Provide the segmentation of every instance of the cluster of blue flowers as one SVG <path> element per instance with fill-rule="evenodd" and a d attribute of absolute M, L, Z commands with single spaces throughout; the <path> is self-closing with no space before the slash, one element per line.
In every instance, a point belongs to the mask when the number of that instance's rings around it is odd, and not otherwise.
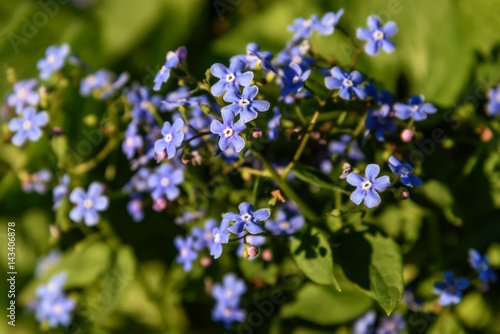
<path fill-rule="evenodd" d="M 67 326 L 71 323 L 72 317 L 72 313 L 75 308 L 75 302 L 64 293 L 63 286 L 67 278 L 67 274 L 61 272 L 60 274 L 52 276 L 46 285 L 39 286 L 36 290 L 36 299 L 34 303 L 35 318 L 40 322 L 47 321 L 49 326 L 53 328 L 57 327 L 58 325 Z"/>
<path fill-rule="evenodd" d="M 211 295 L 216 300 L 216 304 L 212 312 L 212 319 L 215 321 L 222 321 L 228 329 L 232 324 L 234 322 L 243 322 L 246 317 L 246 312 L 240 308 L 241 297 L 246 291 L 246 286 L 243 280 L 238 278 L 234 273 L 226 273 L 223 278 L 222 284 L 215 284 L 212 289 Z"/>

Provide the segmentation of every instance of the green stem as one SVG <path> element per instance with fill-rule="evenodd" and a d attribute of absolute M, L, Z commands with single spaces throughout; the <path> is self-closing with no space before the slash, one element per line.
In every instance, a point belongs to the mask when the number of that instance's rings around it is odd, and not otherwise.
<path fill-rule="evenodd" d="M 295 111 L 301 123 L 305 126 L 307 123 L 307 122 L 302 113 L 299 105 L 297 104 L 295 104 Z"/>

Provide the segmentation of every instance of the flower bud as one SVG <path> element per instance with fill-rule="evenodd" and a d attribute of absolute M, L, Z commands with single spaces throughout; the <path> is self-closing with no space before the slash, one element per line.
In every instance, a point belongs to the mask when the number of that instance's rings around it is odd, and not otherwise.
<path fill-rule="evenodd" d="M 264 261 L 268 261 L 268 262 L 272 260 L 273 256 L 273 254 L 271 250 L 269 249 L 265 249 L 262 253 L 262 258 Z"/>
<path fill-rule="evenodd" d="M 253 129 L 252 133 L 252 137 L 254 138 L 258 138 L 262 137 L 262 130 L 260 128 L 256 128 L 254 129 Z"/>
<path fill-rule="evenodd" d="M 242 254 L 243 258 L 247 259 L 249 256 L 247 252 L 247 249 L 244 249 Z"/>
<path fill-rule="evenodd" d="M 160 212 L 162 211 L 166 208 L 167 202 L 165 198 L 160 198 L 155 200 L 154 200 L 152 209 L 158 212 Z"/>
<path fill-rule="evenodd" d="M 256 257 L 259 253 L 259 251 L 258 247 L 254 246 L 250 246 L 247 250 L 247 254 L 248 256 L 254 258 L 252 257 Z"/>
<path fill-rule="evenodd" d="M 399 197 L 400 197 L 401 200 L 405 200 L 409 198 L 410 197 L 410 193 L 408 189 L 404 188 L 401 192 Z"/>
<path fill-rule="evenodd" d="M 212 261 L 213 260 L 209 257 L 203 257 L 200 262 L 203 267 L 207 267 L 211 265 Z"/>
<path fill-rule="evenodd" d="M 413 138 L 413 133 L 410 129 L 406 129 L 401 132 L 401 140 L 404 142 L 410 142 Z"/>
<path fill-rule="evenodd" d="M 63 131 L 61 127 L 55 126 L 54 128 L 53 126 L 52 132 L 54 136 L 59 136 L 63 134 Z"/>

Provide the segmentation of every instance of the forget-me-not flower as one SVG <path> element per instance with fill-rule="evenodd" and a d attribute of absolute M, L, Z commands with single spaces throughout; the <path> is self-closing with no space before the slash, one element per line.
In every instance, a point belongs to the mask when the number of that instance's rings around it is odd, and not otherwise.
<path fill-rule="evenodd" d="M 409 104 L 395 103 L 393 107 L 395 111 L 395 115 L 400 119 L 405 120 L 411 117 L 416 121 L 421 121 L 427 119 L 428 114 L 433 114 L 437 112 L 436 108 L 433 104 L 429 103 L 424 103 L 424 96 L 420 95 L 416 95 L 409 98 Z"/>
<path fill-rule="evenodd" d="M 42 135 L 42 132 L 40 128 L 47 124 L 49 120 L 48 115 L 46 111 L 42 111 L 38 113 L 31 107 L 27 107 L 22 110 L 20 117 L 15 117 L 10 120 L 8 127 L 11 132 L 16 132 L 13 136 L 11 140 L 13 145 L 17 146 L 21 146 L 25 143 L 26 139 L 33 142 L 38 141 Z"/>
<path fill-rule="evenodd" d="M 439 304 L 444 307 L 453 304 L 457 304 L 461 301 L 462 297 L 462 292 L 469 287 L 469 282 L 466 278 L 462 278 L 456 279 L 453 272 L 450 271 L 443 274 L 444 278 L 444 282 L 438 282 L 434 283 L 434 293 L 439 295 Z"/>
<path fill-rule="evenodd" d="M 37 79 L 29 79 L 15 83 L 13 87 L 14 92 L 7 97 L 7 104 L 12 107 L 15 107 L 16 114 L 20 114 L 23 109 L 26 105 L 37 106 L 39 102 L 39 96 L 38 92 L 34 89 L 37 84 Z"/>
<path fill-rule="evenodd" d="M 109 200 L 107 196 L 103 195 L 105 189 L 103 185 L 97 182 L 92 182 L 89 187 L 87 193 L 81 188 L 75 188 L 71 193 L 69 198 L 72 203 L 77 205 L 70 211 L 69 215 L 71 220 L 77 223 L 83 220 L 86 226 L 95 226 L 99 221 L 100 217 L 98 213 L 99 211 L 103 211 L 107 209 L 109 205 Z"/>
<path fill-rule="evenodd" d="M 390 180 L 389 176 L 382 176 L 377 178 L 380 172 L 380 167 L 375 164 L 369 164 L 365 170 L 365 178 L 356 173 L 350 173 L 347 178 L 347 182 L 352 185 L 358 188 L 351 194 L 350 198 L 355 204 L 359 205 L 364 200 L 365 205 L 369 208 L 372 208 L 380 204 L 381 198 L 377 192 L 383 191 L 390 186 Z"/>
<path fill-rule="evenodd" d="M 220 96 L 226 93 L 235 92 L 239 93 L 239 86 L 245 87 L 250 85 L 254 75 L 252 71 L 242 72 L 246 68 L 246 63 L 240 59 L 236 58 L 230 64 L 229 68 L 219 63 L 212 65 L 210 69 L 211 73 L 216 77 L 220 79 L 218 82 L 211 87 L 211 91 L 214 96 Z"/>
<path fill-rule="evenodd" d="M 395 50 L 395 45 L 389 38 L 397 33 L 398 29 L 396 23 L 391 21 L 382 26 L 379 17 L 375 15 L 370 15 L 367 20 L 367 24 L 370 30 L 360 27 L 357 31 L 357 37 L 361 40 L 367 41 L 367 42 L 364 48 L 365 52 L 372 56 L 378 55 L 380 47 L 387 53 L 391 53 Z"/>
<path fill-rule="evenodd" d="M 364 79 L 363 75 L 357 71 L 348 72 L 344 71 L 339 67 L 335 66 L 330 70 L 331 76 L 325 77 L 325 84 L 328 89 L 339 89 L 339 96 L 344 99 L 351 100 L 355 94 L 359 99 L 366 99 L 366 93 L 363 87 L 359 86 L 363 83 Z"/>
<path fill-rule="evenodd" d="M 23 180 L 21 185 L 24 192 L 29 193 L 34 191 L 39 194 L 44 194 L 47 190 L 47 183 L 52 180 L 52 175 L 49 170 L 45 169 L 41 169 L 40 171 L 27 175 L 26 179 Z"/>
<path fill-rule="evenodd" d="M 379 110 L 375 109 L 370 109 L 367 113 L 367 117 L 365 122 L 365 126 L 368 130 L 373 131 L 378 141 L 385 141 L 385 132 L 393 133 L 397 130 L 397 126 L 390 114 L 391 110 L 390 106 L 384 103 Z"/>
<path fill-rule="evenodd" d="M 411 187 L 415 186 L 420 187 L 423 185 L 423 181 L 419 178 L 413 174 L 413 168 L 410 164 L 406 163 L 401 163 L 396 157 L 392 156 L 389 159 L 389 166 L 392 171 L 396 174 L 401 176 L 401 183 L 407 186 Z"/>
<path fill-rule="evenodd" d="M 173 51 L 169 51 L 166 56 L 166 60 L 164 64 L 160 70 L 156 75 L 154 79 L 154 85 L 153 90 L 157 91 L 160 90 L 163 83 L 167 82 L 170 76 L 170 71 L 181 63 L 185 61 L 187 54 L 186 48 L 182 46 L 178 48 L 175 52 Z"/>
<path fill-rule="evenodd" d="M 299 65 L 292 62 L 288 66 L 283 69 L 283 83 L 284 85 L 281 90 L 280 93 L 281 96 L 286 96 L 292 93 L 297 93 L 301 91 L 304 87 L 304 83 L 308 78 L 312 70 L 303 71 Z"/>
<path fill-rule="evenodd" d="M 40 78 L 44 79 L 48 79 L 51 75 L 54 72 L 61 69 L 64 66 L 66 58 L 70 51 L 70 47 L 66 44 L 62 44 L 60 47 L 54 45 L 47 47 L 45 54 L 45 58 L 40 59 L 37 63 L 37 67 L 40 71 Z"/>
<path fill-rule="evenodd" d="M 184 271 L 189 272 L 192 268 L 192 262 L 197 258 L 198 254 L 193 248 L 193 242 L 192 238 L 188 236 L 188 237 L 184 238 L 178 235 L 174 240 L 174 244 L 179 252 L 176 258 L 176 262 L 183 265 Z"/>
<path fill-rule="evenodd" d="M 233 103 L 231 105 L 225 106 L 222 111 L 230 110 L 234 115 L 240 114 L 241 119 L 246 123 L 254 119 L 258 116 L 258 111 L 263 112 L 268 110 L 270 106 L 270 102 L 263 100 L 254 100 L 258 93 L 258 87 L 254 85 L 244 88 L 241 95 L 237 92 L 228 93 L 223 97 L 224 101 Z"/>
<path fill-rule="evenodd" d="M 148 185 L 151 191 L 152 198 L 156 200 L 164 196 L 170 201 L 175 200 L 179 196 L 180 192 L 179 188 L 177 186 L 181 184 L 184 180 L 184 174 L 182 169 L 176 169 L 170 164 L 163 164 L 156 168 L 155 172 L 148 177 Z"/>
<path fill-rule="evenodd" d="M 176 148 L 180 146 L 184 138 L 184 134 L 182 130 L 184 123 L 182 119 L 178 118 L 171 126 L 169 122 L 164 122 L 161 132 L 163 138 L 157 140 L 154 145 L 154 149 L 157 154 L 162 153 L 166 148 L 167 154 L 167 158 L 170 159 L 175 156 Z"/>
<path fill-rule="evenodd" d="M 469 256 L 468 260 L 472 268 L 479 272 L 479 279 L 487 286 L 490 282 L 493 283 L 497 281 L 497 275 L 491 267 L 487 257 L 482 255 L 475 249 L 469 249 Z"/>
<path fill-rule="evenodd" d="M 305 222 L 304 217 L 299 213 L 294 212 L 288 213 L 283 210 L 279 210 L 276 215 L 276 219 L 268 220 L 265 224 L 265 228 L 271 231 L 275 235 L 291 235 L 304 226 Z"/>
<path fill-rule="evenodd" d="M 60 180 L 59 184 L 53 189 L 53 199 L 54 203 L 53 208 L 54 210 L 58 208 L 61 204 L 62 200 L 68 196 L 69 194 L 69 188 L 70 176 L 66 173 Z"/>
<path fill-rule="evenodd" d="M 243 120 L 241 118 L 237 123 L 233 123 L 234 119 L 234 115 L 232 111 L 223 109 L 221 112 L 223 120 L 223 123 L 217 120 L 213 120 L 210 126 L 210 130 L 211 132 L 220 136 L 219 145 L 220 149 L 224 151 L 232 144 L 236 152 L 240 152 L 245 146 L 245 142 L 243 138 L 239 135 L 240 132 L 246 129 L 246 127 Z"/>
<path fill-rule="evenodd" d="M 260 209 L 254 212 L 254 207 L 251 203 L 242 202 L 239 206 L 240 213 L 229 212 L 224 215 L 224 219 L 236 222 L 232 226 L 228 228 L 228 231 L 234 234 L 239 234 L 246 229 L 250 234 L 258 234 L 264 232 L 264 228 L 257 222 L 264 221 L 269 218 L 270 214 L 270 209 Z"/>

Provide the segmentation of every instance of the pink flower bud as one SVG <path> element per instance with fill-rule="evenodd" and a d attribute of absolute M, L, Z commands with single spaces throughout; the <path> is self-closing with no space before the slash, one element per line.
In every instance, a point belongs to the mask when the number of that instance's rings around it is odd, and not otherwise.
<path fill-rule="evenodd" d="M 249 257 L 256 257 L 258 255 L 259 251 L 259 249 L 255 246 L 251 246 L 247 249 L 247 253 Z"/>
<path fill-rule="evenodd" d="M 273 257 L 273 254 L 271 250 L 269 249 L 265 249 L 262 253 L 262 259 L 265 261 L 271 261 Z"/>
<path fill-rule="evenodd" d="M 404 142 L 410 142 L 413 138 L 413 133 L 410 129 L 406 129 L 402 131 L 401 136 L 401 140 Z"/>

